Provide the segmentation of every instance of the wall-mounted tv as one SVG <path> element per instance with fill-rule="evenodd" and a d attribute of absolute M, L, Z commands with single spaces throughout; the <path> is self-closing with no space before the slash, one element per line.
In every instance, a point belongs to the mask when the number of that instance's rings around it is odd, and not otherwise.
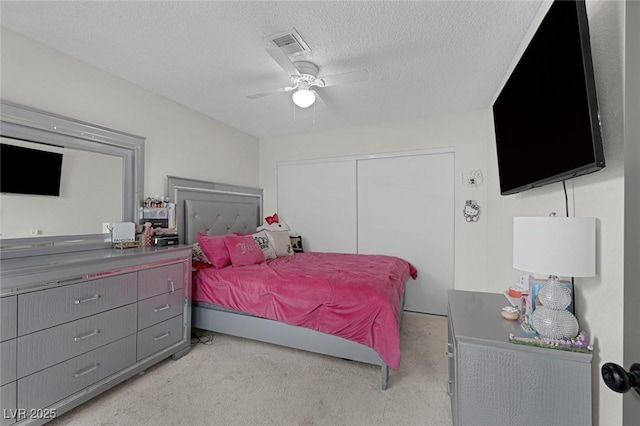
<path fill-rule="evenodd" d="M 62 167 L 62 160 L 63 154 L 59 153 L 33 149 L 2 143 L 0 147 L 0 192 L 5 193 L 59 196 Z"/>
<path fill-rule="evenodd" d="M 587 16 L 584 1 L 572 1 L 556 0 L 550 7 L 533 37 L 493 105 L 494 122 L 501 194 L 506 195 L 515 193 L 597 171 L 605 167 L 605 161 L 594 78 Z"/>

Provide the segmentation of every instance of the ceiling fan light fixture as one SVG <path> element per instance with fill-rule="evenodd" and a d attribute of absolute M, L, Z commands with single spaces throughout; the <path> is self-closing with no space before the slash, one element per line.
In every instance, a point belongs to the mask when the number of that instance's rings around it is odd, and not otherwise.
<path fill-rule="evenodd" d="M 301 108 L 306 108 L 310 106 L 314 103 L 316 99 L 315 94 L 311 91 L 307 89 L 299 89 L 293 93 L 292 98 L 294 104 Z"/>

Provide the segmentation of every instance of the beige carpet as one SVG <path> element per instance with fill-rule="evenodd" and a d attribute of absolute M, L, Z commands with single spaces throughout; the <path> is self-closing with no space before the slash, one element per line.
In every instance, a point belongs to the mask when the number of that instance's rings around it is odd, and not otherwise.
<path fill-rule="evenodd" d="M 451 415 L 446 383 L 448 375 L 445 351 L 447 335 L 446 317 L 406 314 L 402 326 L 402 362 L 400 370 L 390 372 L 389 387 L 385 392 L 380 389 L 380 371 L 378 367 L 223 335 L 215 335 L 211 345 L 196 344 L 188 355 L 177 361 L 167 360 L 56 419 L 50 425 L 334 425 L 451 425 Z"/>

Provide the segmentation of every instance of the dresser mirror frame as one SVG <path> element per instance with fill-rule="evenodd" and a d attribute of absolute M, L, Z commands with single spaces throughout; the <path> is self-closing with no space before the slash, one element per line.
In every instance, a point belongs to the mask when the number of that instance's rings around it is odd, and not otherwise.
<path fill-rule="evenodd" d="M 144 146 L 145 138 L 55 114 L 4 100 L 0 100 L 0 133 L 2 137 L 67 148 L 88 151 L 122 158 L 122 214 L 121 221 L 138 223 L 139 207 L 142 201 L 144 173 Z M 2 259 L 98 249 L 111 247 L 111 234 L 98 234 L 64 235 L 0 239 L 0 255 Z"/>

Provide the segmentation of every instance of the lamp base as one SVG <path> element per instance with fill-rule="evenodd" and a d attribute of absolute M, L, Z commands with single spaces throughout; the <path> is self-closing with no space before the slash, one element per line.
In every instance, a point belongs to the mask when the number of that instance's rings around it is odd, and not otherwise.
<path fill-rule="evenodd" d="M 533 326 L 537 333 L 543 337 L 554 339 L 569 339 L 574 338 L 578 334 L 579 328 L 578 322 L 574 315 L 566 309 L 552 309 L 544 306 L 540 306 L 534 311 L 532 320 Z"/>
<path fill-rule="evenodd" d="M 559 279 L 556 275 L 549 276 L 548 282 L 539 290 L 538 298 L 542 304 L 534 310 L 532 320 L 534 328 L 538 334 L 544 337 L 554 339 L 569 339 L 573 338 L 578 334 L 579 328 L 577 320 L 573 314 L 566 309 L 571 302 L 571 296 L 568 290 L 560 285 Z"/>

